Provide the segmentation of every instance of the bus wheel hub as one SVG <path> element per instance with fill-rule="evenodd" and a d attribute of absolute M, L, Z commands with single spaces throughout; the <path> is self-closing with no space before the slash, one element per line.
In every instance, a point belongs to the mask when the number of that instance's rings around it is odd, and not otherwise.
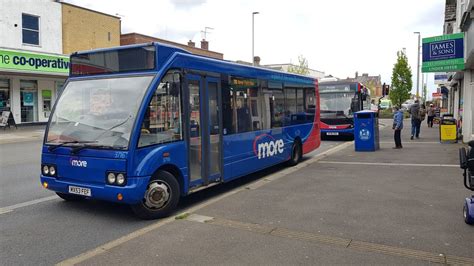
<path fill-rule="evenodd" d="M 170 192 L 169 188 L 166 183 L 159 181 L 161 182 L 154 182 L 150 184 L 145 196 L 145 202 L 146 206 L 150 208 L 157 209 L 162 208 L 168 201 L 170 197 Z"/>

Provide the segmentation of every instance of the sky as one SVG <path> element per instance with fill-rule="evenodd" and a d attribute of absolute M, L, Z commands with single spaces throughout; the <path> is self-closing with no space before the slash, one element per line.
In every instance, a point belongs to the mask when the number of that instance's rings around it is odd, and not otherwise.
<path fill-rule="evenodd" d="M 412 32 L 421 32 L 422 38 L 442 35 L 444 19 L 444 0 L 402 0 L 392 1 L 370 0 L 323 0 L 186 0 L 64 0 L 70 3 L 121 17 L 122 23 L 122 33 L 135 32 L 185 44 L 192 39 L 199 48 L 200 41 L 204 36 L 202 32 L 207 27 L 213 28 L 206 36 L 210 50 L 223 53 L 226 60 L 242 60 L 251 62 L 252 54 L 252 12 L 259 12 L 254 18 L 254 34 L 255 55 L 261 57 L 261 64 L 298 63 L 298 55 L 302 55 L 309 61 L 309 67 L 340 78 L 354 77 L 356 71 L 360 74 L 381 75 L 382 82 L 390 83 L 393 66 L 397 58 L 397 52 L 405 48 L 412 69 L 414 90 L 416 87 L 417 51 L 418 37 Z M 431 93 L 437 88 L 433 82 L 433 74 L 427 74 L 425 80 Z"/>

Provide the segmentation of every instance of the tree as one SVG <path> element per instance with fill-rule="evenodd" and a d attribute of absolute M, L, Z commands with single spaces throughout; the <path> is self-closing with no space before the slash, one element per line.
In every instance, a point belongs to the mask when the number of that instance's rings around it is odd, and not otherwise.
<path fill-rule="evenodd" d="M 309 72 L 308 63 L 307 59 L 302 55 L 299 55 L 298 57 L 298 61 L 299 61 L 298 65 L 291 65 L 289 66 L 287 71 L 291 73 L 293 73 L 303 75 L 307 75 L 311 72 Z"/>
<path fill-rule="evenodd" d="M 400 50 L 397 54 L 397 61 L 394 65 L 392 73 L 391 82 L 391 88 L 389 96 L 393 104 L 400 107 L 402 103 L 410 98 L 410 94 L 412 87 L 412 72 L 410 66 L 408 65 L 408 61 L 407 57 L 405 53 Z"/>

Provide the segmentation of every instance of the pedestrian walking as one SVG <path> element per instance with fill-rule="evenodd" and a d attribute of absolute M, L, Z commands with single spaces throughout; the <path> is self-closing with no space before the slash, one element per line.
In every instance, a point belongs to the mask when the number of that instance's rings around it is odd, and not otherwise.
<path fill-rule="evenodd" d="M 411 123 L 412 127 L 411 128 L 411 138 L 409 139 L 413 140 L 415 138 L 413 137 L 419 138 L 420 128 L 421 123 L 420 110 L 419 100 L 415 100 L 415 103 L 410 107 Z"/>
<path fill-rule="evenodd" d="M 434 104 L 430 104 L 427 110 L 427 117 L 428 115 L 427 121 L 428 127 L 433 127 L 433 122 L 435 115 L 435 109 L 433 105 Z"/>
<path fill-rule="evenodd" d="M 399 149 L 403 148 L 401 141 L 401 131 L 403 128 L 403 112 L 399 109 L 398 105 L 393 108 L 393 114 L 394 112 L 393 119 L 393 125 L 392 127 L 394 131 L 394 137 L 395 147 L 392 148 L 394 149 Z"/>

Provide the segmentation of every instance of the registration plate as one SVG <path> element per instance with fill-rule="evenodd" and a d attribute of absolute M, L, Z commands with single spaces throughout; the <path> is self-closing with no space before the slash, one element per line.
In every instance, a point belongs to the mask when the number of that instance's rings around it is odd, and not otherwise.
<path fill-rule="evenodd" d="M 74 194 L 85 196 L 91 196 L 91 189 L 87 188 L 80 187 L 74 186 L 69 186 L 69 193 Z"/>
<path fill-rule="evenodd" d="M 331 136 L 338 136 L 339 134 L 339 132 L 326 132 L 326 135 Z"/>

